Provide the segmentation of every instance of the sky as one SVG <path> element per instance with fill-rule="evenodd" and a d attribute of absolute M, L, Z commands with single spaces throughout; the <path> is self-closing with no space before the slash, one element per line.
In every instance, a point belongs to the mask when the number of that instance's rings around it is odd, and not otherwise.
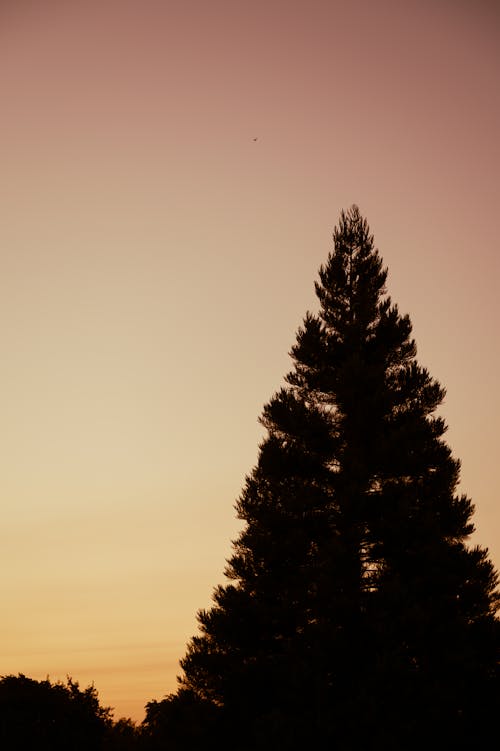
<path fill-rule="evenodd" d="M 500 508 L 497 497 L 500 341 L 499 249 L 500 5 L 486 0 L 357 0 L 85 0 L 2 0 L 0 7 L 0 488 L 2 503 L 0 534 L 0 675 L 22 672 L 36 679 L 74 677 L 83 687 L 94 681 L 102 703 L 140 722 L 147 702 L 173 691 L 187 640 L 196 632 L 196 610 L 209 606 L 239 528 L 233 506 L 257 457 L 262 407 L 282 384 L 291 364 L 288 354 L 305 311 L 317 309 L 313 288 L 319 266 L 326 260 L 341 209 L 356 203 L 368 221 L 389 273 L 388 292 L 413 322 L 419 360 L 448 391 L 441 412 L 449 424 L 447 440 L 462 463 L 461 489 L 476 503 L 474 542 L 488 547 L 495 564 L 500 566 Z"/>

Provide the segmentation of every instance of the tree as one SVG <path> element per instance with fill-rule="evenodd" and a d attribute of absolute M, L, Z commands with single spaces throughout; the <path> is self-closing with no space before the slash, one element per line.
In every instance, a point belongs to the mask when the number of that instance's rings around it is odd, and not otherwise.
<path fill-rule="evenodd" d="M 160 751 L 164 749 L 171 751 L 184 751 L 192 749 L 218 749 L 224 747 L 224 739 L 220 737 L 221 725 L 219 718 L 220 710 L 211 702 L 201 698 L 193 691 L 180 689 L 177 693 L 169 696 L 159 702 L 155 701 L 149 702 L 146 706 L 146 717 L 142 725 L 142 747 L 146 751 Z"/>
<path fill-rule="evenodd" d="M 129 718 L 122 717 L 115 722 L 109 724 L 103 746 L 103 751 L 136 751 L 143 748 L 142 741 L 142 736 L 141 729 Z"/>
<path fill-rule="evenodd" d="M 109 709 L 100 706 L 96 689 L 92 685 L 81 691 L 78 683 L 69 677 L 66 684 L 60 682 L 51 683 L 49 679 L 38 681 L 20 674 L 5 676 L 0 679 L 0 747 L 13 751 L 29 749 L 36 751 L 86 751 L 91 748 L 95 751 L 103 747 L 104 739 L 111 722 Z"/>
<path fill-rule="evenodd" d="M 443 438 L 446 423 L 434 413 L 444 398 L 444 390 L 417 361 L 409 316 L 402 316 L 386 294 L 386 273 L 366 222 L 355 206 L 342 214 L 334 235 L 334 248 L 320 272 L 316 288 L 321 310 L 307 314 L 291 353 L 294 367 L 283 386 L 264 408 L 261 421 L 267 433 L 260 447 L 258 462 L 247 480 L 236 510 L 245 524 L 226 568 L 229 583 L 214 590 L 214 607 L 198 614 L 201 633 L 191 640 L 182 663 L 181 689 L 218 708 L 218 738 L 228 737 L 227 748 L 295 750 L 307 746 L 347 750 L 360 748 L 409 749 L 427 745 L 459 748 L 493 740 L 493 713 L 498 706 L 498 662 L 497 577 L 486 550 L 466 543 L 473 530 L 471 500 L 456 493 L 460 467 Z"/>

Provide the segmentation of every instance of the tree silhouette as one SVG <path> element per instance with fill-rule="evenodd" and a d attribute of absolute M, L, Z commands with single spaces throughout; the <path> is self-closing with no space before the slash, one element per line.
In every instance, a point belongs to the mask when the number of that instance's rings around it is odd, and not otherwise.
<path fill-rule="evenodd" d="M 316 316 L 308 312 L 291 353 L 294 367 L 285 384 L 264 408 L 261 421 L 268 432 L 236 508 L 245 525 L 226 570 L 230 583 L 215 589 L 213 608 L 198 612 L 201 633 L 191 639 L 184 659 L 180 690 L 217 709 L 206 728 L 207 744 L 217 738 L 219 748 L 251 749 L 279 748 L 283 751 L 308 747 L 342 749 L 413 749 L 429 742 L 433 748 L 460 748 L 490 742 L 494 736 L 494 713 L 498 707 L 498 665 L 497 576 L 485 550 L 465 544 L 473 529 L 471 500 L 456 494 L 460 468 L 443 438 L 446 423 L 434 413 L 445 395 L 440 385 L 417 363 L 409 316 L 402 316 L 385 292 L 386 273 L 366 222 L 355 206 L 342 214 L 334 235 L 334 249 L 320 270 L 316 290 L 321 308 Z"/>
<path fill-rule="evenodd" d="M 169 751 L 182 751 L 200 749 L 219 749 L 225 746 L 224 740 L 221 736 L 222 725 L 219 720 L 220 709 L 211 702 L 201 698 L 193 691 L 181 689 L 176 693 L 159 702 L 153 701 L 146 705 L 146 717 L 141 727 L 142 733 L 142 740 L 144 751 L 160 751 L 168 748 Z"/>
<path fill-rule="evenodd" d="M 77 682 L 68 677 L 67 683 L 51 683 L 49 679 L 38 681 L 20 674 L 7 676 L 0 678 L 0 748 L 12 751 L 24 751 L 28 749 L 43 751 L 86 751 L 91 748 L 97 751 L 103 747 L 106 734 L 111 724 L 110 709 L 100 706 L 96 690 L 92 685 L 81 691 Z"/>
<path fill-rule="evenodd" d="M 103 751 L 135 751 L 143 748 L 142 743 L 142 728 L 138 726 L 129 718 L 121 718 L 114 722 L 109 724 L 107 730 L 103 746 Z"/>

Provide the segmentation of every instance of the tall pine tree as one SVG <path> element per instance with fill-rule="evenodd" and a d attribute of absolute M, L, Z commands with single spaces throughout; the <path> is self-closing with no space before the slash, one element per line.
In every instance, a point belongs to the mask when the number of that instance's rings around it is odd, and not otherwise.
<path fill-rule="evenodd" d="M 258 459 L 236 506 L 239 517 L 245 523 L 225 572 L 231 582 L 214 590 L 214 607 L 198 614 L 201 634 L 192 638 L 181 664 L 184 671 L 178 696 L 213 707 L 207 745 L 237 749 L 301 749 L 306 745 L 321 749 L 412 749 L 425 743 L 433 748 L 464 747 L 493 739 L 493 716 L 498 700 L 498 665 L 497 576 L 485 550 L 465 544 L 472 531 L 472 505 L 468 497 L 456 495 L 460 467 L 443 438 L 445 423 L 435 412 L 445 396 L 442 388 L 417 361 L 409 316 L 402 316 L 385 292 L 386 273 L 366 222 L 355 206 L 342 215 L 334 234 L 334 248 L 320 272 L 316 290 L 320 305 L 318 315 L 307 314 L 291 353 L 294 366 L 283 387 L 264 408 L 261 421 L 267 432 Z"/>

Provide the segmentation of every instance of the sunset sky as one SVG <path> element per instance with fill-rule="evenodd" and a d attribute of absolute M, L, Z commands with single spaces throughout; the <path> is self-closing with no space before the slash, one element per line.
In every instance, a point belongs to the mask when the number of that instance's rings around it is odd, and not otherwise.
<path fill-rule="evenodd" d="M 64 679 L 68 674 L 85 686 L 94 681 L 102 703 L 115 707 L 115 715 L 142 720 L 144 704 L 173 690 L 187 639 L 196 632 L 195 611 L 208 605 L 239 527 L 233 505 L 256 458 L 262 430 L 256 419 L 290 367 L 288 354 L 306 309 L 316 309 L 313 287 L 341 209 L 357 203 L 369 222 L 389 273 L 388 292 L 413 322 L 419 360 L 448 390 L 442 413 L 449 424 L 448 441 L 462 464 L 462 489 L 477 506 L 475 541 L 489 547 L 495 564 L 500 566 L 500 509 L 498 487 L 500 400 L 500 205 L 500 5 L 494 0 L 39 0 L 2 0 L 0 7 L 0 246 L 1 376 L 0 675 L 22 672 L 34 678 Z"/>

